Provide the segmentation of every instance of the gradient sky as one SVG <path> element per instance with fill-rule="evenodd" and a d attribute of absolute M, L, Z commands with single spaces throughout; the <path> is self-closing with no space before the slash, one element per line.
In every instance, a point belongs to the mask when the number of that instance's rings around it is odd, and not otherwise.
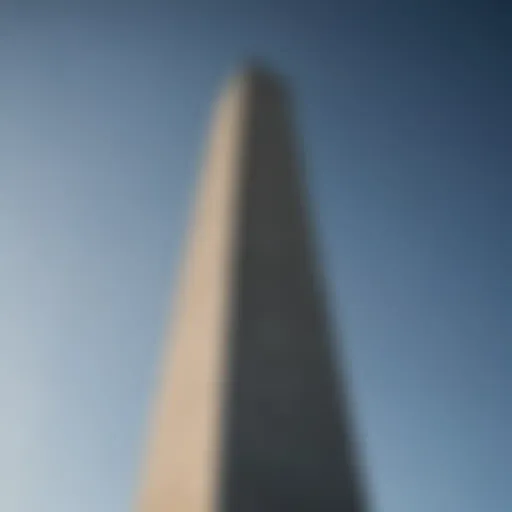
<path fill-rule="evenodd" d="M 7 512 L 126 512 L 133 501 L 159 351 L 204 143 L 211 106 L 224 79 L 247 53 L 260 55 L 290 78 L 305 146 L 312 200 L 337 323 L 344 336 L 343 364 L 350 372 L 356 421 L 376 512 L 510 512 L 512 508 L 512 353 L 510 323 L 510 228 L 511 144 L 511 60 L 508 56 L 510 12 L 498 12 L 492 2 L 407 1 L 295 2 L 184 2 L 59 2 L 22 0 L 0 6 L 0 510 Z"/>

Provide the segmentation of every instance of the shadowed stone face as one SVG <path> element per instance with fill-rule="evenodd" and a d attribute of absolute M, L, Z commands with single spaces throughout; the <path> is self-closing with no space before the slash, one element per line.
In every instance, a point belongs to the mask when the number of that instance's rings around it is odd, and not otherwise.
<path fill-rule="evenodd" d="M 358 510 L 353 502 L 355 489 L 347 439 L 344 435 L 337 385 L 331 353 L 332 347 L 319 276 L 310 241 L 297 161 L 293 145 L 289 106 L 281 85 L 269 73 L 256 69 L 249 72 L 249 106 L 241 166 L 243 177 L 241 182 L 240 221 L 237 239 L 236 284 L 233 297 L 234 314 L 230 342 L 231 355 L 227 391 L 227 409 L 224 444 L 225 470 L 222 510 L 227 512 L 316 510 L 325 511 Z"/>
<path fill-rule="evenodd" d="M 324 304 L 323 284 L 314 257 L 297 156 L 294 149 L 289 104 L 281 81 L 261 66 L 252 65 L 234 79 L 220 101 L 193 225 L 171 340 L 172 349 L 165 358 L 140 506 L 140 512 L 284 512 L 291 511 L 352 512 L 361 510 L 345 418 L 331 354 L 332 342 Z"/>

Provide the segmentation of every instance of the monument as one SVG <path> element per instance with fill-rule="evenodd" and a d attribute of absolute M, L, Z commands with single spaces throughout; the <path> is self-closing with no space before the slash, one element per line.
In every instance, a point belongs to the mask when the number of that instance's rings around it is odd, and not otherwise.
<path fill-rule="evenodd" d="M 216 106 L 210 142 L 184 260 L 172 326 L 162 366 L 137 512 L 358 512 L 364 510 L 342 382 L 334 361 L 334 338 L 326 309 L 323 277 L 315 257 L 302 177 L 301 159 L 295 147 L 291 103 L 282 79 L 260 65 L 249 65 L 231 79 Z"/>

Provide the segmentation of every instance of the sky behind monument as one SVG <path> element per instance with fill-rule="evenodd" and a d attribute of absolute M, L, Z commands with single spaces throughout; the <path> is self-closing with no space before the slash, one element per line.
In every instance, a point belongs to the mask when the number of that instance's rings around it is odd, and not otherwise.
<path fill-rule="evenodd" d="M 508 314 L 510 239 L 505 237 L 510 211 L 510 109 L 509 12 L 495 10 L 492 2 L 341 2 L 333 11 L 331 2 L 260 2 L 245 6 L 235 2 L 67 2 L 20 2 L 0 6 L 0 510 L 12 512 L 123 512 L 130 509 L 136 487 L 156 367 L 213 104 L 223 82 L 245 55 L 259 55 L 288 77 L 296 102 L 299 133 L 303 140 L 314 215 L 329 283 L 333 316 L 344 338 L 343 364 L 351 374 L 355 417 L 376 512 L 484 511 L 505 512 L 511 509 L 512 352 Z"/>

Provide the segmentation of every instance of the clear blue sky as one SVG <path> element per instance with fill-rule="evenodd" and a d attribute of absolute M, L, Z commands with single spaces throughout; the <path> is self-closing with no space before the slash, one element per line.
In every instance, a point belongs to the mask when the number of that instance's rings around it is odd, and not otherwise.
<path fill-rule="evenodd" d="M 260 55 L 289 76 L 296 95 L 301 132 L 304 136 L 314 215 L 319 228 L 322 255 L 329 274 L 334 315 L 344 337 L 344 364 L 350 371 L 358 429 L 376 512 L 510 512 L 512 508 L 512 354 L 510 324 L 510 220 L 511 152 L 510 148 L 511 86 L 509 12 L 498 12 L 493 2 L 408 1 L 294 2 L 185 2 L 30 2 L 22 0 L 0 5 L 0 510 L 7 512 L 126 512 L 134 496 L 158 354 L 212 102 L 226 76 L 246 53 Z"/>

